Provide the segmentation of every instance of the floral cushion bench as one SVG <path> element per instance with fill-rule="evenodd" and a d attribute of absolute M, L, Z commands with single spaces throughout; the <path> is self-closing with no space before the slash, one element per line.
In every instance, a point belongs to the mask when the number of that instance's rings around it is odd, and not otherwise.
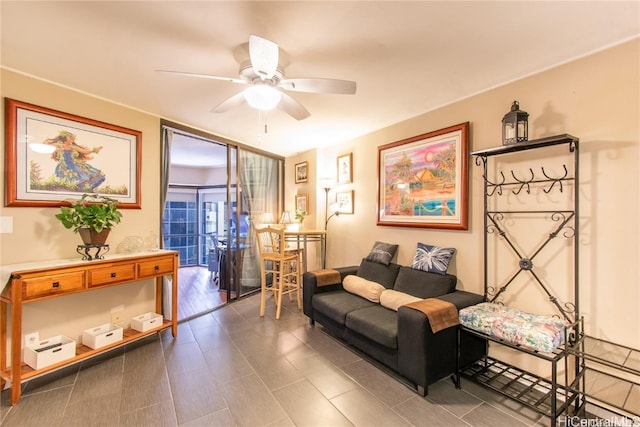
<path fill-rule="evenodd" d="M 565 322 L 559 318 L 547 315 L 537 315 L 510 308 L 500 304 L 484 302 L 476 305 L 461 309 L 459 315 L 461 325 L 489 336 L 494 337 L 512 344 L 524 347 L 535 351 L 552 352 L 564 343 L 565 331 Z"/>

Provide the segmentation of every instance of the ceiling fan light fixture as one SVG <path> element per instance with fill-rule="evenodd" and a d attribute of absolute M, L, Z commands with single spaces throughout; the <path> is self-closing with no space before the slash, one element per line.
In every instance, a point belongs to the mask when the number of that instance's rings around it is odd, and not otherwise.
<path fill-rule="evenodd" d="M 256 109 L 265 111 L 274 109 L 281 101 L 282 95 L 280 91 L 271 86 L 263 84 L 254 84 L 243 91 L 244 98 L 251 107 Z"/>

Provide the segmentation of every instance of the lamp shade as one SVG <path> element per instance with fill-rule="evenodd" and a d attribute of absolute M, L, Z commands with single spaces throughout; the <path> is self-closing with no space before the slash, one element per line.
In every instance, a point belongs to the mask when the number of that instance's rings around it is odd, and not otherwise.
<path fill-rule="evenodd" d="M 281 216 L 280 219 L 280 224 L 291 224 L 295 223 L 295 221 L 293 213 L 289 211 L 284 211 Z"/>
<path fill-rule="evenodd" d="M 271 86 L 264 84 L 257 84 L 257 83 L 250 86 L 243 91 L 243 95 L 248 104 L 253 108 L 260 110 L 272 110 L 278 105 L 281 99 L 282 95 L 278 90 Z"/>
<path fill-rule="evenodd" d="M 335 180 L 326 178 L 328 179 L 323 179 L 319 180 L 319 184 L 320 188 L 324 189 L 325 191 L 329 191 L 335 184 Z"/>
<path fill-rule="evenodd" d="M 266 213 L 262 213 L 260 217 L 260 223 L 263 224 L 268 224 L 266 225 L 274 224 L 275 222 L 273 214 L 270 212 L 264 212 Z"/>

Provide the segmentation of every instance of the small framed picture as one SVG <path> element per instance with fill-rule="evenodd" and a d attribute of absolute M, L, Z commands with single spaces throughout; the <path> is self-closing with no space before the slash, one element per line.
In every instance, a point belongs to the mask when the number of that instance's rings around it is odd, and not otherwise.
<path fill-rule="evenodd" d="M 346 184 L 351 183 L 353 179 L 352 170 L 352 153 L 348 153 L 337 157 L 337 184 Z"/>
<path fill-rule="evenodd" d="M 336 203 L 338 204 L 338 208 L 337 212 L 341 214 L 354 214 L 354 192 L 352 189 L 351 191 L 337 192 L 336 195 Z"/>
<path fill-rule="evenodd" d="M 308 162 L 304 161 L 306 162 L 302 162 L 295 165 L 295 183 L 306 183 L 308 180 Z"/>
<path fill-rule="evenodd" d="M 303 213 L 307 215 L 309 214 L 308 210 L 309 198 L 308 194 L 297 194 L 295 198 L 295 201 L 296 213 Z"/>

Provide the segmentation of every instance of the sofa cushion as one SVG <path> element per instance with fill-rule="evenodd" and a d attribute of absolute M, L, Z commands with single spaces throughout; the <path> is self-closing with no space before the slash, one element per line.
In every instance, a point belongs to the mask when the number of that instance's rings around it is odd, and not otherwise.
<path fill-rule="evenodd" d="M 392 244 L 376 241 L 373 246 L 370 252 L 365 259 L 369 261 L 375 262 L 386 265 L 389 265 L 396 252 L 397 252 L 398 246 L 397 244 Z"/>
<path fill-rule="evenodd" d="M 414 302 L 422 300 L 421 299 L 412 295 L 394 290 L 390 289 L 386 289 L 381 293 L 380 298 L 380 304 L 384 307 L 392 310 L 397 311 L 398 307 Z"/>
<path fill-rule="evenodd" d="M 378 306 L 378 304 L 353 294 L 341 290 L 314 294 L 312 301 L 312 306 L 314 310 L 318 311 L 339 324 L 344 325 L 345 323 L 347 314 L 352 311 L 373 306 Z"/>
<path fill-rule="evenodd" d="M 389 265 L 385 265 L 363 259 L 357 271 L 357 276 L 361 277 L 368 280 L 377 282 L 387 288 L 393 288 L 400 266 L 400 265 L 391 262 Z"/>
<path fill-rule="evenodd" d="M 347 275 L 343 280 L 343 287 L 346 291 L 367 299 L 372 302 L 378 303 L 380 300 L 380 295 L 386 288 L 378 283 L 353 275 Z"/>
<path fill-rule="evenodd" d="M 431 273 L 413 269 L 409 267 L 404 266 L 400 268 L 393 290 L 406 293 L 422 299 L 435 297 L 449 293 L 454 291 L 457 281 L 456 275 L 446 274 Z"/>
<path fill-rule="evenodd" d="M 346 326 L 351 330 L 358 333 L 379 344 L 392 349 L 397 349 L 397 315 L 395 311 L 387 309 L 377 304 L 376 306 L 355 310 L 348 313 L 346 317 Z"/>

